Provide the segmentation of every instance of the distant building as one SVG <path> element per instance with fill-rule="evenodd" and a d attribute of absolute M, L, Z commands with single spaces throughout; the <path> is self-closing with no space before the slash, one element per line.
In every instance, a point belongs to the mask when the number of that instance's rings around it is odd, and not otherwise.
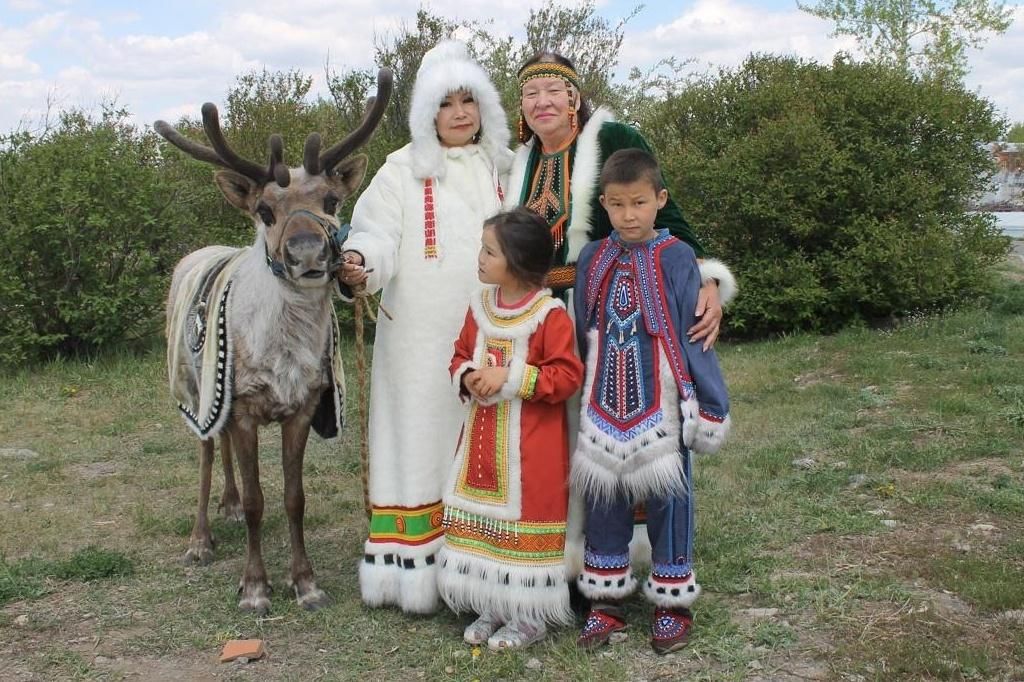
<path fill-rule="evenodd" d="M 1024 144 L 1005 142 L 994 142 L 987 145 L 992 154 L 998 169 L 992 180 L 994 184 L 992 190 L 982 195 L 977 202 L 977 208 L 992 211 L 1024 211 Z"/>

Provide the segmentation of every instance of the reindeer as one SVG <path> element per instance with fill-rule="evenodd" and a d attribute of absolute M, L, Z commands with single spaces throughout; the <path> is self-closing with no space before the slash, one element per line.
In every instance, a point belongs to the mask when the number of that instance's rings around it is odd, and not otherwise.
<path fill-rule="evenodd" d="M 240 157 L 229 147 L 223 135 L 216 106 L 209 102 L 202 107 L 203 126 L 212 148 L 187 139 L 165 122 L 157 121 L 154 128 L 173 145 L 196 159 L 221 167 L 214 180 L 228 202 L 253 218 L 256 240 L 248 249 L 210 246 L 185 256 L 175 268 L 167 304 L 168 363 L 171 386 L 187 424 L 200 437 L 200 478 L 198 512 L 184 562 L 206 564 L 212 561 L 214 542 L 207 520 L 215 437 L 219 437 L 225 482 L 221 505 L 230 517 L 243 513 L 247 528 L 247 557 L 239 588 L 239 609 L 264 614 L 270 607 L 270 587 L 262 557 L 260 527 L 265 503 L 259 480 L 258 427 L 273 422 L 281 423 L 284 499 L 291 544 L 290 583 L 301 608 L 314 611 L 330 601 L 317 586 L 304 544 L 303 520 L 305 503 L 302 476 L 304 452 L 311 424 L 323 435 L 334 435 L 340 426 L 345 385 L 337 352 L 337 329 L 332 300 L 334 273 L 340 262 L 340 248 L 335 240 L 337 207 L 361 184 L 368 163 L 365 155 L 348 156 L 368 139 L 380 120 L 391 94 L 392 73 L 384 68 L 378 73 L 378 90 L 358 128 L 321 154 L 321 135 L 312 132 L 305 141 L 302 167 L 289 169 L 284 163 L 282 137 L 271 135 L 269 161 L 266 167 Z M 240 503 L 231 461 L 237 459 L 242 491 Z"/>

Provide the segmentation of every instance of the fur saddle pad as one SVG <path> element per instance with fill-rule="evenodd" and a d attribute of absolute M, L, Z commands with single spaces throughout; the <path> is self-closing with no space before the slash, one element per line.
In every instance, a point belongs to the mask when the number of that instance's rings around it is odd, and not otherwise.
<path fill-rule="evenodd" d="M 176 301 L 167 323 L 167 365 L 171 393 L 186 424 L 199 438 L 205 440 L 218 435 L 230 416 L 232 399 L 233 365 L 233 348 L 227 325 L 231 314 L 231 288 L 235 271 L 249 249 L 223 247 L 210 250 L 209 257 L 192 269 L 183 277 Z M 337 437 L 344 423 L 345 377 L 341 359 L 337 318 L 332 307 L 331 383 L 321 396 L 312 424 L 313 429 L 322 437 L 328 439 Z"/>

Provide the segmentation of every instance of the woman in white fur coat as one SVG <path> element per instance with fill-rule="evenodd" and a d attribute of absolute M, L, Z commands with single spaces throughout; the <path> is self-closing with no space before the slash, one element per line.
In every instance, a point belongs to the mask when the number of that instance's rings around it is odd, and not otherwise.
<path fill-rule="evenodd" d="M 394 318 L 380 317 L 377 324 L 371 377 L 369 439 L 369 496 L 373 512 L 359 572 L 362 600 L 371 607 L 395 605 L 410 613 L 432 613 L 438 605 L 436 553 L 443 541 L 441 490 L 456 447 L 464 410 L 449 384 L 447 369 L 471 292 L 477 287 L 477 262 L 483 221 L 500 210 L 511 161 L 507 123 L 496 88 L 460 42 L 441 42 L 424 56 L 413 90 L 409 122 L 412 142 L 390 155 L 355 205 L 341 278 L 348 285 L 365 281 L 370 292 L 383 289 L 382 305 Z"/>

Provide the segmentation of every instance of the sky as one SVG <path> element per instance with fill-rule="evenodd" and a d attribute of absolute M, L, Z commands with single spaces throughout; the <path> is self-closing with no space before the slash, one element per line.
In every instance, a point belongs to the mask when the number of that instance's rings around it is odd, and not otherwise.
<path fill-rule="evenodd" d="M 47 113 L 72 106 L 92 110 L 115 98 L 141 126 L 159 119 L 174 121 L 185 115 L 197 117 L 203 101 L 220 103 L 238 75 L 253 70 L 299 69 L 314 78 L 314 90 L 321 85 L 327 62 L 335 70 L 372 67 L 373 38 L 414 23 L 418 7 L 451 19 L 492 21 L 494 33 L 520 32 L 530 9 L 548 4 L 541 0 L 245 0 L 140 2 L 116 0 L 0 0 L 0 134 L 16 129 L 39 130 Z M 851 37 L 831 38 L 832 25 L 798 10 L 795 0 L 646 0 L 640 13 L 627 23 L 619 63 L 623 75 L 632 66 L 648 66 L 663 58 L 693 59 L 695 71 L 737 66 L 750 52 L 764 52 L 827 61 L 840 49 L 857 54 Z M 1024 63 L 1018 46 L 1024 45 L 1024 0 L 1006 4 L 1014 9 L 1014 21 L 1007 33 L 991 38 L 980 51 L 970 51 L 967 86 L 993 102 L 998 112 L 1012 121 L 1024 121 Z M 598 13 L 614 22 L 629 15 L 638 2 L 633 0 L 597 0 Z"/>

